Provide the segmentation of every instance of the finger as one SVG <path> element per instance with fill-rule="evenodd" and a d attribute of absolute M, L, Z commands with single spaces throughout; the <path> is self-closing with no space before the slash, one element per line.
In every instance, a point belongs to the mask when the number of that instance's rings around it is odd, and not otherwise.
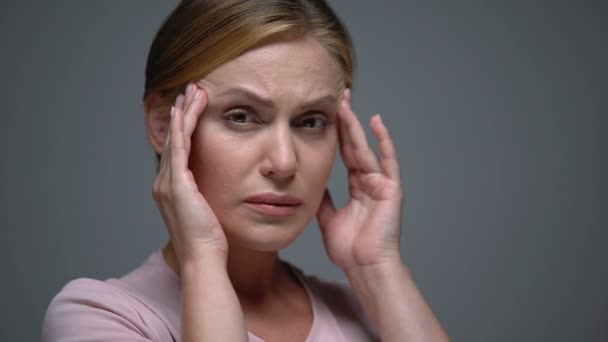
<path fill-rule="evenodd" d="M 169 167 L 171 158 L 170 147 L 171 136 L 169 127 L 169 130 L 166 135 L 164 144 L 160 159 L 158 173 L 153 186 L 153 198 L 159 203 L 161 197 L 164 189 L 167 189 L 167 185 L 169 181 L 170 175 L 170 167 Z M 170 120 L 174 113 L 174 106 L 172 106 L 170 112 Z"/>
<path fill-rule="evenodd" d="M 179 109 L 183 109 L 184 102 L 185 100 L 185 96 L 183 94 L 179 94 L 176 99 L 175 102 L 175 107 Z"/>
<path fill-rule="evenodd" d="M 344 162 L 350 169 L 354 166 L 356 162 L 353 155 L 353 151 L 347 131 L 346 125 L 343 120 L 338 120 L 338 135 L 339 139 L 340 151 Z M 347 110 L 342 108 L 347 105 L 343 101 L 340 111 Z"/>
<path fill-rule="evenodd" d="M 189 83 L 185 90 L 185 94 L 184 101 L 182 107 L 183 118 L 184 126 L 184 140 L 186 148 L 189 152 L 191 143 L 190 138 L 197 120 L 198 120 L 198 113 L 192 113 L 191 109 L 200 96 L 198 89 L 193 83 Z"/>
<path fill-rule="evenodd" d="M 178 94 L 174 100 L 174 105 L 171 107 L 170 112 L 170 116 L 169 127 L 166 139 L 165 140 L 165 147 L 164 152 L 170 145 L 170 139 L 171 125 L 171 121 L 173 118 L 174 112 L 174 108 L 177 109 L 182 108 L 185 100 L 185 96 L 182 94 Z"/>
<path fill-rule="evenodd" d="M 192 102 L 184 112 L 184 131 L 185 139 L 190 140 L 193 133 L 200 117 L 204 111 L 206 107 L 208 102 L 208 98 L 206 92 L 198 87 L 195 86 Z"/>
<path fill-rule="evenodd" d="M 170 156 L 169 149 L 171 137 L 170 130 L 170 126 L 169 129 L 166 134 L 164 143 L 163 148 L 160 155 L 159 170 L 159 175 L 161 174 L 166 167 L 168 163 L 168 160 L 170 160 Z M 174 106 L 172 106 L 170 110 L 170 120 L 169 125 L 171 121 L 171 117 L 173 114 L 174 110 Z"/>
<path fill-rule="evenodd" d="M 371 118 L 370 124 L 378 142 L 378 147 L 380 150 L 380 164 L 385 175 L 392 179 L 399 180 L 399 161 L 396 149 L 390 134 L 379 114 L 378 114 Z"/>
<path fill-rule="evenodd" d="M 339 135 L 341 146 L 351 147 L 351 143 L 348 135 L 346 125 L 340 118 L 344 115 L 342 112 L 349 110 L 350 103 L 351 97 L 350 89 L 345 89 L 342 100 L 340 104 L 339 112 L 338 113 Z"/>
<path fill-rule="evenodd" d="M 184 102 L 182 108 L 185 118 L 185 114 L 192 103 L 194 95 L 194 85 L 193 83 L 189 83 L 186 88 L 185 91 L 185 95 Z"/>
<path fill-rule="evenodd" d="M 328 189 L 326 188 L 317 213 L 317 219 L 321 230 L 325 230 L 325 227 L 327 227 L 330 220 L 336 213 L 336 209 Z"/>
<path fill-rule="evenodd" d="M 380 172 L 381 170 L 377 157 L 369 145 L 364 131 L 358 119 L 348 104 L 344 106 L 340 112 L 340 119 L 342 120 L 345 137 L 344 140 L 350 143 L 349 145 L 352 151 L 351 163 L 346 165 L 349 167 L 367 172 Z"/>
<path fill-rule="evenodd" d="M 176 181 L 175 177 L 187 169 L 188 157 L 188 152 L 186 149 L 183 131 L 183 110 L 178 108 L 174 108 L 172 117 L 171 118 L 170 133 L 171 135 L 169 148 L 170 158 L 170 164 L 168 165 L 171 170 L 170 176 L 172 181 Z"/>
<path fill-rule="evenodd" d="M 353 148 L 348 132 L 348 128 L 345 121 L 342 118 L 345 114 L 342 112 L 350 110 L 351 93 L 350 89 L 346 89 L 344 93 L 340 108 L 338 115 L 338 124 L 339 134 L 340 150 L 343 160 L 347 167 L 354 170 L 357 169 L 357 162 L 354 156 Z"/>

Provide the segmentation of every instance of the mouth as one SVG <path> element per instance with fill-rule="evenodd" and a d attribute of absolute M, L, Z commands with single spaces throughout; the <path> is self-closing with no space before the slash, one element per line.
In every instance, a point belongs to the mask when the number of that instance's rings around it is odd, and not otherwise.
<path fill-rule="evenodd" d="M 282 217 L 294 215 L 302 205 L 302 201 L 295 197 L 291 196 L 272 193 L 264 193 L 249 197 L 244 202 L 247 207 L 262 215 Z"/>

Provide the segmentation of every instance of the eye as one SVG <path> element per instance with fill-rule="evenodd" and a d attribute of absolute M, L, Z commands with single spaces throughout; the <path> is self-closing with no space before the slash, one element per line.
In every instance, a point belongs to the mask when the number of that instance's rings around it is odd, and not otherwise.
<path fill-rule="evenodd" d="M 315 114 L 304 117 L 296 122 L 295 126 L 309 129 L 320 130 L 332 124 L 332 121 L 327 118 L 324 114 Z"/>
<path fill-rule="evenodd" d="M 248 117 L 247 113 L 242 112 L 238 112 L 236 113 L 232 113 L 227 116 L 227 119 L 233 122 L 238 123 L 243 123 L 247 122 Z"/>
<path fill-rule="evenodd" d="M 231 124 L 242 126 L 244 125 L 260 123 L 261 122 L 257 116 L 252 112 L 244 108 L 237 108 L 226 112 L 223 116 L 223 120 L 224 120 Z"/>

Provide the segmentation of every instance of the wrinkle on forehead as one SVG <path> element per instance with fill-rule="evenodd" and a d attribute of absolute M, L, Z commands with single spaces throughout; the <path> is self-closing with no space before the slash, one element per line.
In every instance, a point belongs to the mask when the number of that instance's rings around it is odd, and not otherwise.
<path fill-rule="evenodd" d="M 332 95 L 338 98 L 344 88 L 344 79 L 342 71 L 337 62 L 322 45 L 308 36 L 295 39 L 280 39 L 272 41 L 251 50 L 219 67 L 198 83 L 208 92 L 210 100 L 222 91 L 232 87 L 242 87 L 252 90 L 260 96 L 285 105 L 296 106 L 309 99 L 328 95 Z"/>

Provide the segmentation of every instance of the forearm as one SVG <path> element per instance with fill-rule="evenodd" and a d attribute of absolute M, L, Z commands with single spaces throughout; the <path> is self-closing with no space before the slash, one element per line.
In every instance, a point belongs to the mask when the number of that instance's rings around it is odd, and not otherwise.
<path fill-rule="evenodd" d="M 182 294 L 182 341 L 186 342 L 217 341 L 247 341 L 247 331 L 242 310 L 237 296 L 234 290 L 227 273 L 225 260 L 211 256 L 206 256 L 195 260 L 184 261 L 181 270 Z"/>
<path fill-rule="evenodd" d="M 383 342 L 402 341 L 449 341 L 449 338 L 415 284 L 410 272 L 400 260 L 399 262 L 378 266 L 371 266 L 358 268 L 347 273 L 351 285 L 358 298 L 371 320 L 377 328 Z"/>

